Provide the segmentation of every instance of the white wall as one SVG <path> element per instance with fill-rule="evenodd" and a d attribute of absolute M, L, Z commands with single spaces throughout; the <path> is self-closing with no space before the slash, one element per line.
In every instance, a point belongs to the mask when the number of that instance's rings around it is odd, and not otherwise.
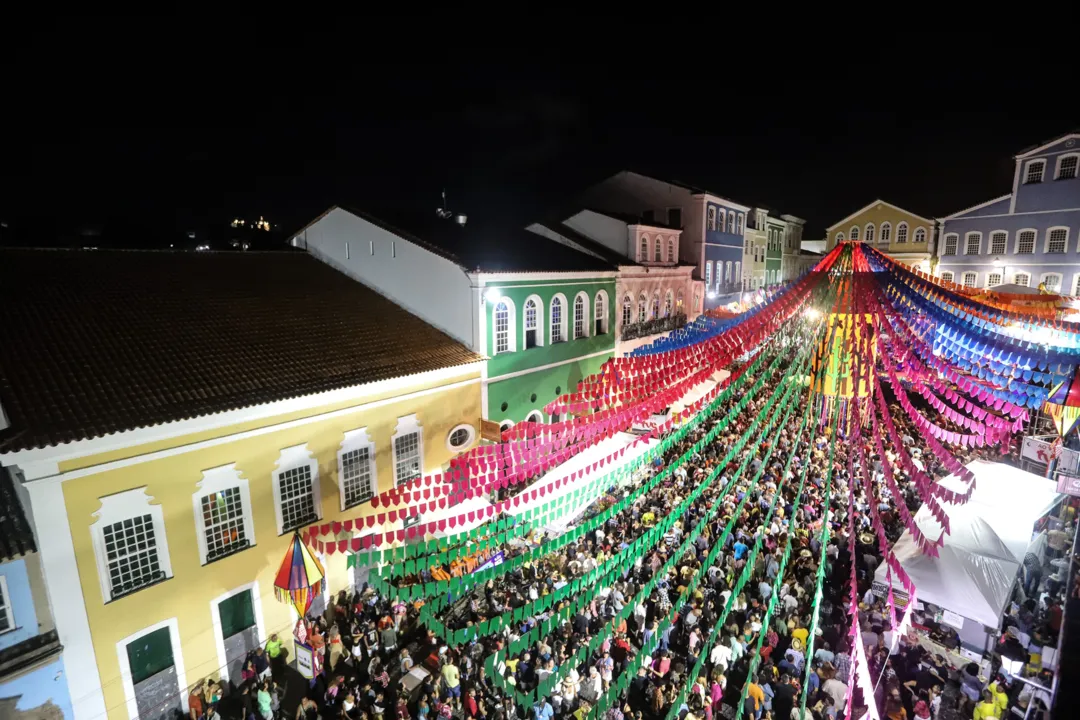
<path fill-rule="evenodd" d="M 636 260 L 636 248 L 629 247 L 630 240 L 627 223 L 615 218 L 588 210 L 583 210 L 564 221 L 567 226 L 623 256 Z"/>
<path fill-rule="evenodd" d="M 475 350 L 479 351 L 479 334 L 472 299 L 471 283 L 463 267 L 405 239 L 397 236 L 345 210 L 335 208 L 297 235 L 305 243 L 308 252 L 344 272 Z"/>

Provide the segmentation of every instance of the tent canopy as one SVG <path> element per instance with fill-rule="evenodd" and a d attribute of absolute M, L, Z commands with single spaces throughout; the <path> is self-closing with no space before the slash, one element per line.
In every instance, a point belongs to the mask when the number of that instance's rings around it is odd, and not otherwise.
<path fill-rule="evenodd" d="M 948 609 L 988 627 L 997 627 L 1011 591 L 1013 582 L 1032 541 L 1034 523 L 1052 508 L 1059 498 L 1055 483 L 1040 476 L 1005 464 L 975 461 L 966 466 L 974 473 L 976 485 L 968 504 L 959 505 L 943 504 L 950 521 L 951 532 L 945 539 L 938 558 L 923 555 L 907 529 L 894 547 L 895 554 L 917 588 L 919 599 Z M 926 537 L 933 542 L 942 532 L 942 528 L 924 504 L 915 515 L 915 522 Z M 953 474 L 940 482 L 950 490 L 965 491 L 965 483 Z M 875 581 L 885 583 L 887 567 L 884 562 L 875 572 Z M 893 588 L 903 588 L 899 581 L 893 577 Z"/>

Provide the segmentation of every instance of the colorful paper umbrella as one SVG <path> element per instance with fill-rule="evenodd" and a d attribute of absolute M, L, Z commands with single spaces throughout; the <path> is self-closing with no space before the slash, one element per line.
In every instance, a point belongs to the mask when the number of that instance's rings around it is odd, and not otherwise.
<path fill-rule="evenodd" d="M 1043 407 L 1043 411 L 1051 417 L 1061 437 L 1066 436 L 1080 418 L 1080 381 L 1078 377 L 1079 370 L 1075 370 L 1070 379 L 1059 383 L 1051 392 Z"/>
<path fill-rule="evenodd" d="M 321 593 L 325 579 L 324 569 L 309 547 L 305 544 L 297 533 L 294 537 L 284 557 L 274 582 L 275 594 L 278 600 L 292 604 L 301 616 L 305 616 L 315 595 Z"/>

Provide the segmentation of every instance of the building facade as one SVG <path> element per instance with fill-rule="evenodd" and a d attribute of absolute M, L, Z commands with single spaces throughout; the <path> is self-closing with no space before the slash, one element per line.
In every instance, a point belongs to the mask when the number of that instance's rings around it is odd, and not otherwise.
<path fill-rule="evenodd" d="M 621 357 L 696 318 L 700 312 L 691 299 L 703 297 L 703 282 L 693 279 L 694 265 L 679 263 L 681 230 L 656 222 L 647 223 L 635 217 L 591 210 L 581 210 L 560 223 L 536 224 L 528 228 L 551 239 L 610 262 L 617 267 L 614 313 L 613 317 L 616 339 L 616 356 Z"/>
<path fill-rule="evenodd" d="M 0 330 L 0 402 L 10 426 L 0 433 L 0 464 L 20 477 L 33 519 L 75 720 L 146 718 L 186 709 L 190 687 L 200 679 L 235 680 L 247 652 L 275 632 L 290 647 L 296 611 L 273 598 L 273 578 L 295 531 L 315 522 L 363 518 L 373 513 L 370 496 L 421 475 L 440 471 L 454 455 L 478 443 L 484 361 L 478 354 L 362 285 L 302 253 L 162 253 L 5 251 L 0 259 L 0 280 L 8 291 L 6 323 Z M 323 557 L 328 589 L 313 607 L 320 613 L 331 594 L 358 582 L 344 554 Z M 400 522 L 376 525 L 373 531 L 399 529 Z M 41 364 L 43 353 L 54 353 L 60 362 Z"/>
<path fill-rule="evenodd" d="M 72 717 L 71 699 L 57 631 L 33 530 L 26 516 L 26 495 L 13 469 L 0 467 L 0 718 L 56 720 Z"/>
<path fill-rule="evenodd" d="M 680 261 L 695 266 L 695 278 L 702 281 L 705 295 L 701 307 L 708 310 L 731 301 L 725 296 L 742 290 L 744 246 L 748 207 L 706 190 L 660 180 L 629 171 L 623 171 L 588 189 L 582 196 L 583 205 L 601 210 L 635 215 L 647 223 L 658 219 L 669 226 L 681 228 Z"/>
<path fill-rule="evenodd" d="M 483 417 L 507 427 L 524 420 L 553 421 L 542 409 L 561 394 L 575 391 L 580 380 L 594 373 L 614 354 L 615 336 L 611 316 L 616 288 L 616 267 L 609 262 L 521 228 L 492 228 L 455 217 L 424 219 L 405 217 L 393 223 L 356 210 L 334 207 L 292 236 L 291 243 L 355 278 L 486 357 L 482 386 Z"/>
<path fill-rule="evenodd" d="M 801 251 L 803 232 L 805 223 L 804 219 L 788 214 L 784 214 L 779 217 L 785 224 L 782 243 L 782 268 L 781 281 L 786 283 L 798 277 L 802 273 L 801 267 L 804 262 L 801 258 Z"/>
<path fill-rule="evenodd" d="M 971 287 L 985 288 L 1005 284 L 1044 288 L 1049 292 L 1071 295 L 1080 295 L 1080 179 L 1077 172 L 1080 159 L 1080 133 L 1069 133 L 1016 155 L 1012 192 L 940 219 L 937 276 Z"/>
<path fill-rule="evenodd" d="M 878 199 L 828 227 L 826 231 L 827 251 L 832 249 L 838 243 L 846 240 L 867 242 L 899 262 L 930 273 L 935 222 L 882 200 Z"/>
<path fill-rule="evenodd" d="M 797 276 L 795 269 L 802 239 L 804 220 L 792 215 L 773 215 L 767 207 L 757 206 L 750 212 L 744 240 L 744 279 L 741 290 L 751 290 L 772 286 L 788 281 Z"/>

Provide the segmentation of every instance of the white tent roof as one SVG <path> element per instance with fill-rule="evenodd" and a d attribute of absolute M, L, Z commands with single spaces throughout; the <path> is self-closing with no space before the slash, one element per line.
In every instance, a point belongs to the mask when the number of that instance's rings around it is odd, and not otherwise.
<path fill-rule="evenodd" d="M 938 558 L 927 556 L 920 551 L 910 531 L 905 531 L 894 547 L 897 558 L 916 586 L 919 599 L 943 607 L 989 627 L 997 627 L 1017 573 L 1031 543 L 1035 521 L 1051 509 L 1059 497 L 1054 482 L 1006 464 L 976 461 L 966 466 L 975 474 L 976 486 L 969 501 L 962 505 L 943 504 L 950 521 L 951 532 L 945 539 Z M 915 515 L 915 522 L 927 539 L 933 541 L 941 534 L 942 529 L 924 504 Z M 954 474 L 941 481 L 949 489 L 963 491 L 966 485 Z M 886 567 L 884 562 L 875 572 L 875 581 L 885 583 Z M 903 587 L 894 576 L 893 588 Z"/>

